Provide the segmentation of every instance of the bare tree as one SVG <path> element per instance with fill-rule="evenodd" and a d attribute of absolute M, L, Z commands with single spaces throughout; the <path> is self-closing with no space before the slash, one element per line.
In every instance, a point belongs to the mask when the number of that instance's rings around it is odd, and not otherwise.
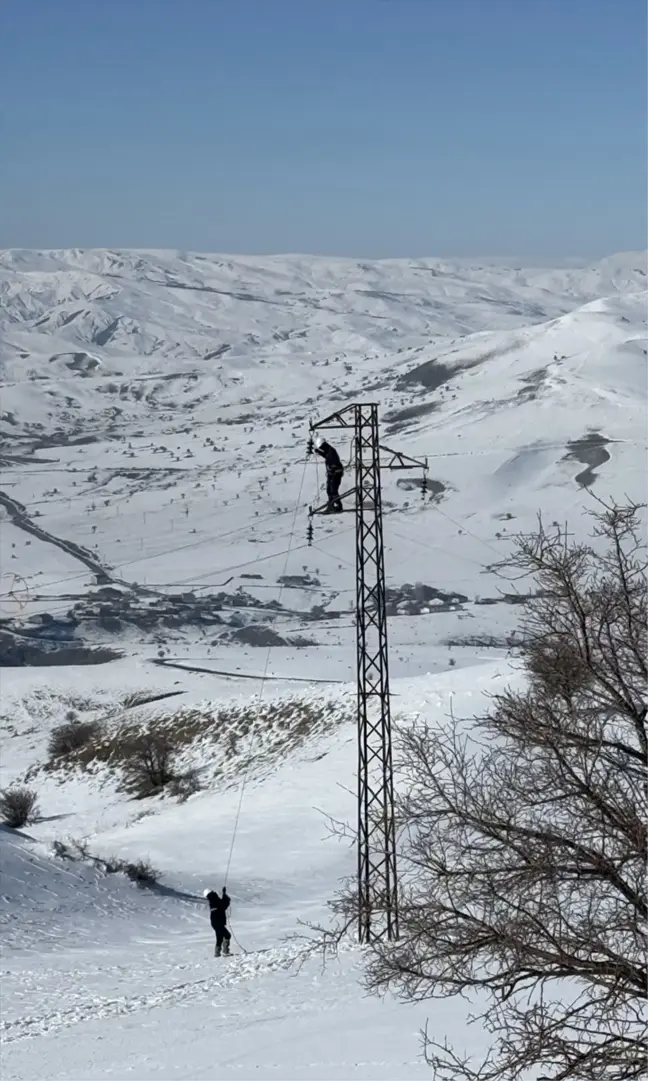
<path fill-rule="evenodd" d="M 57 758 L 72 754 L 89 744 L 100 736 L 102 732 L 102 727 L 99 721 L 84 721 L 73 717 L 52 729 L 48 743 L 48 752 L 51 758 Z"/>
<path fill-rule="evenodd" d="M 489 1081 L 528 1078 L 622 1081 L 646 1076 L 646 915 L 646 811 L 648 751 L 646 724 L 646 547 L 641 538 L 641 507 L 599 506 L 590 544 L 572 544 L 563 530 L 550 535 L 540 523 L 536 534 L 522 538 L 507 572 L 534 578 L 538 588 L 523 610 L 521 654 L 528 678 L 523 688 L 494 696 L 489 714 L 468 724 L 452 720 L 444 730 L 424 724 L 404 731 L 400 747 L 401 788 L 398 809 L 401 838 L 400 940 L 372 946 L 367 973 L 367 987 L 378 992 L 390 989 L 406 1000 L 468 996 L 489 1036 L 490 1053 L 477 1065 L 446 1044 L 426 1036 L 426 1055 L 436 1078 Z M 357 901 L 350 891 L 340 899 L 339 910 L 350 916 Z"/>
<path fill-rule="evenodd" d="M 145 798 L 156 794 L 177 777 L 174 762 L 177 751 L 176 743 L 164 730 L 149 730 L 143 732 L 126 744 L 123 750 L 125 758 L 124 770 L 127 781 L 136 792 L 138 798 Z"/>

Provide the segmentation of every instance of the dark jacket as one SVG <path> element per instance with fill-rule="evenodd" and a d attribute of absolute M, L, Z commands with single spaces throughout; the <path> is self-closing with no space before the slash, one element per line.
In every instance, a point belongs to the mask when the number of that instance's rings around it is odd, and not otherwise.
<path fill-rule="evenodd" d="M 319 448 L 315 448 L 317 453 L 324 458 L 327 471 L 343 473 L 343 466 L 337 451 L 324 440 Z"/>
<path fill-rule="evenodd" d="M 224 887 L 220 898 L 216 891 L 211 891 L 206 898 L 210 908 L 210 917 L 212 924 L 219 923 L 225 924 L 226 920 L 226 912 L 230 905 L 230 898 Z"/>

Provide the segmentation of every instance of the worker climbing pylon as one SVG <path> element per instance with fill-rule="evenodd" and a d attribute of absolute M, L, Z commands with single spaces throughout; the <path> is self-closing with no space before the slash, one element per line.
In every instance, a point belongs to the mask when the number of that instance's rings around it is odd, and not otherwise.
<path fill-rule="evenodd" d="M 339 491 L 344 471 L 344 467 L 336 450 L 321 437 L 315 440 L 315 452 L 324 458 L 326 469 L 326 480 L 328 505 L 324 513 L 341 513 L 343 509 L 339 495 Z"/>

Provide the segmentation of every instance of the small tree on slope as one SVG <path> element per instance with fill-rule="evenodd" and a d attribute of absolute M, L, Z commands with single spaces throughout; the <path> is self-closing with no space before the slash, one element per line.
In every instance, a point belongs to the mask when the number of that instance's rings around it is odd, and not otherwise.
<path fill-rule="evenodd" d="M 521 539 L 510 569 L 535 578 L 539 595 L 527 603 L 522 627 L 526 690 L 494 696 L 489 715 L 468 725 L 452 722 L 446 732 L 425 725 L 405 732 L 399 753 L 405 781 L 398 807 L 402 841 L 400 941 L 372 949 L 366 982 L 372 990 L 391 989 L 407 1000 L 470 995 L 491 1038 L 491 1053 L 478 1065 L 426 1034 L 426 1055 L 438 1079 L 578 1079 L 585 1081 L 619 1081 L 646 1076 L 646 770 L 648 765 L 646 719 L 646 549 L 640 538 L 640 507 L 603 507 L 595 517 L 593 545 L 569 544 L 565 534 L 548 535 L 540 522 L 538 534 Z M 350 913 L 355 900 L 349 895 L 341 903 Z"/>

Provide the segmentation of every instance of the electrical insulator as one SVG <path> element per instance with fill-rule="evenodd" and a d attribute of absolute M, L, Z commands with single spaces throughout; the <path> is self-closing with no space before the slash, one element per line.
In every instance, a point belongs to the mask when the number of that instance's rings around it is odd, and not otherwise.
<path fill-rule="evenodd" d="M 313 453 L 314 445 L 312 436 L 311 436 L 308 441 L 307 448 L 307 453 L 309 456 Z"/>
<path fill-rule="evenodd" d="M 313 528 L 312 519 L 308 522 L 307 533 L 307 542 L 309 547 L 312 546 L 313 536 L 314 532 Z"/>
<path fill-rule="evenodd" d="M 421 496 L 423 500 L 426 496 L 427 490 L 427 472 L 425 472 L 423 476 L 421 487 Z"/>

